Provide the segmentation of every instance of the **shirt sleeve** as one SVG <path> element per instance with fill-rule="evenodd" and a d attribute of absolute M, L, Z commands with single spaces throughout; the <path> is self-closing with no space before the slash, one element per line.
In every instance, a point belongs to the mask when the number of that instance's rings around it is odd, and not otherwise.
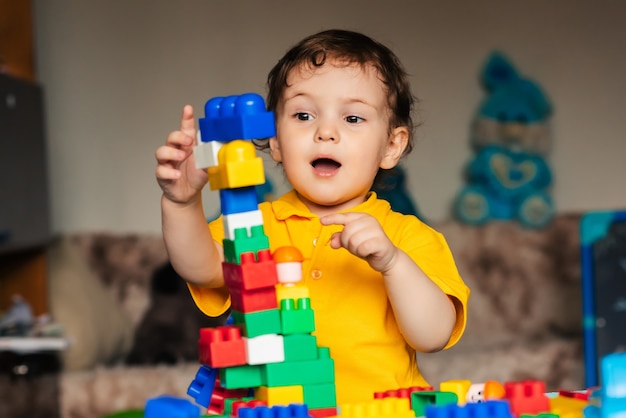
<path fill-rule="evenodd" d="M 187 283 L 191 295 L 198 308 L 205 314 L 212 317 L 216 317 L 222 315 L 231 306 L 230 296 L 226 286 L 215 288 L 202 287 L 189 283 Z M 224 232 L 222 218 L 221 217 L 209 223 L 208 226 L 215 241 L 221 243 L 224 237 Z"/>

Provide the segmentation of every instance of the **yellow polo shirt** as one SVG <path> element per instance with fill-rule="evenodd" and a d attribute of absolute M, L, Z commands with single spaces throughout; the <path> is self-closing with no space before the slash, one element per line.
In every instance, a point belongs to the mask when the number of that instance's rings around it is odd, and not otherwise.
<path fill-rule="evenodd" d="M 304 255 L 303 270 L 303 282 L 309 289 L 315 317 L 318 345 L 328 347 L 335 362 L 337 399 L 339 405 L 370 400 L 376 391 L 428 385 L 418 369 L 414 350 L 406 343 L 398 328 L 393 312 L 387 297 L 382 275 L 370 268 L 367 262 L 352 255 L 345 249 L 332 249 L 329 244 L 331 235 L 342 228 L 338 225 L 322 226 L 317 215 L 311 213 L 293 190 L 277 200 L 259 205 L 263 215 L 265 232 L 269 239 L 272 251 L 281 246 L 296 246 Z M 464 331 L 469 290 L 461 279 L 448 246 L 443 236 L 413 216 L 407 216 L 392 211 L 388 202 L 377 199 L 375 193 L 371 193 L 366 201 L 350 211 L 368 213 L 378 220 L 393 243 L 407 253 L 420 267 L 455 303 L 457 314 L 456 326 L 446 348 L 456 344 Z M 231 304 L 226 289 L 211 289 L 188 285 L 198 307 L 209 316 L 221 315 Z M 214 238 L 220 243 L 224 236 L 221 218 L 209 224 Z"/>

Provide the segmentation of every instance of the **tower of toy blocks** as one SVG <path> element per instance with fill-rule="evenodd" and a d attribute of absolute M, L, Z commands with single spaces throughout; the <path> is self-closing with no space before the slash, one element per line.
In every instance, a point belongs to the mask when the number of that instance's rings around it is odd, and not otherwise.
<path fill-rule="evenodd" d="M 310 303 L 308 288 L 300 283 L 302 276 L 302 256 L 298 248 L 282 247 L 271 253 L 269 239 L 265 234 L 262 214 L 258 207 L 255 187 L 265 182 L 262 159 L 256 156 L 255 147 L 251 140 L 275 136 L 274 115 L 266 110 L 263 98 L 253 92 L 245 95 L 212 98 L 205 105 L 205 118 L 199 120 L 199 143 L 194 151 L 197 168 L 207 169 L 211 190 L 219 190 L 225 237 L 223 241 L 224 254 L 223 275 L 231 297 L 232 324 L 200 330 L 199 353 L 201 366 L 187 393 L 212 414 L 227 416 L 244 416 L 248 409 L 292 407 L 302 405 L 308 409 L 304 416 L 322 417 L 336 415 L 336 402 L 334 364 L 327 347 L 319 347 L 313 333 L 315 329 L 314 313 Z"/>

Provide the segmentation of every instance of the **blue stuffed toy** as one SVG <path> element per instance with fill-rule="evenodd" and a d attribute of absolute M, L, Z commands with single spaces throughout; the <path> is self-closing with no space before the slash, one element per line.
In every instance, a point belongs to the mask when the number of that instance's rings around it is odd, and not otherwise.
<path fill-rule="evenodd" d="M 550 134 L 547 123 L 552 109 L 547 97 L 536 83 L 519 75 L 509 60 L 502 53 L 494 52 L 488 59 L 482 74 L 482 79 L 487 95 L 485 99 L 479 106 L 472 130 L 472 144 L 476 152 L 466 171 L 467 184 L 457 196 L 454 207 L 457 218 L 468 224 L 479 225 L 492 220 L 516 220 L 526 227 L 537 228 L 547 225 L 554 216 L 554 205 L 548 190 L 552 180 L 551 170 L 546 160 L 550 142 Z"/>

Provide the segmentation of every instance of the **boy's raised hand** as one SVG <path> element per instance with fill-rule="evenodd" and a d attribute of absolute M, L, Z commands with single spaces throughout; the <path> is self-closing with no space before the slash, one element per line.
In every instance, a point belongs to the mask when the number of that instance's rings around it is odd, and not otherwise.
<path fill-rule="evenodd" d="M 352 212 L 350 213 L 339 213 L 323 216 L 320 220 L 323 225 L 328 225 L 335 224 L 344 226 L 343 231 L 333 234 L 330 244 L 332 248 L 337 248 L 344 247 L 351 253 L 367 261 L 373 269 L 384 274 L 392 268 L 396 259 L 398 249 L 391 241 L 385 233 L 380 224 L 375 218 L 368 214 Z"/>
<path fill-rule="evenodd" d="M 208 177 L 206 170 L 196 169 L 193 154 L 193 149 L 196 139 L 196 132 L 193 106 L 187 105 L 183 108 L 180 129 L 172 132 L 167 136 L 166 144 L 156 149 L 156 157 L 157 163 L 156 174 L 157 182 L 162 189 L 165 197 L 171 201 L 177 203 L 186 204 L 195 199 L 200 199 L 201 191 L 207 181 Z"/>

